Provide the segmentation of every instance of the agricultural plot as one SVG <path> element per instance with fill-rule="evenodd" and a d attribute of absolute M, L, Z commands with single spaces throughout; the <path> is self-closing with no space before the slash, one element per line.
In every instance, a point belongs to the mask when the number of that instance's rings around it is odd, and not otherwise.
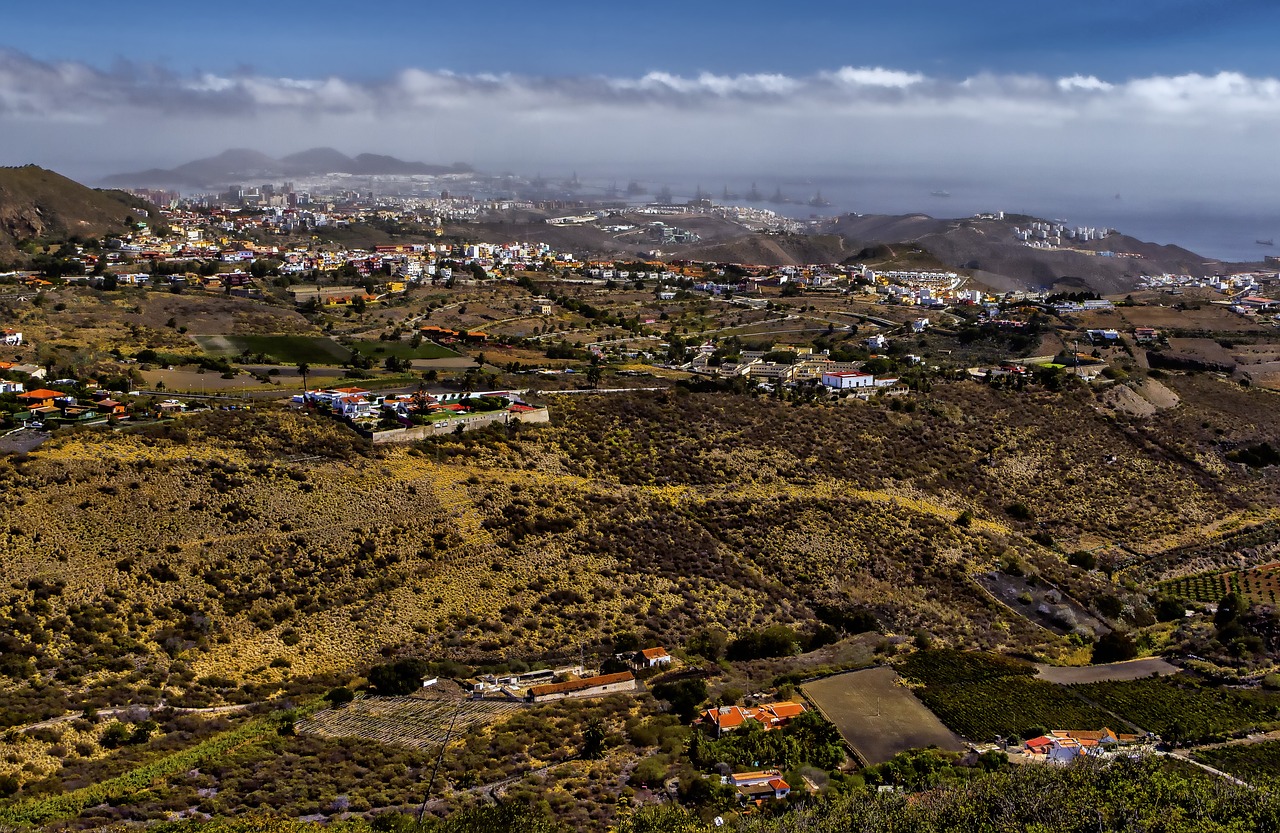
<path fill-rule="evenodd" d="M 1197 751 L 1191 756 L 1196 760 L 1250 782 L 1259 778 L 1280 778 L 1280 741 L 1266 741 L 1257 743 L 1238 743 Z"/>
<path fill-rule="evenodd" d="M 888 666 L 836 675 L 802 686 L 802 691 L 837 728 L 843 738 L 864 762 L 871 765 L 883 763 L 904 750 L 934 746 L 946 750 L 959 751 L 962 747 L 958 740 L 899 680 L 897 673 Z"/>
<path fill-rule="evenodd" d="M 1028 737 L 1053 728 L 1065 728 L 1098 730 L 1117 722 L 1113 716 L 1084 702 L 1065 687 L 1039 679 L 1023 676 L 1009 676 L 977 682 L 929 686 L 919 692 L 920 698 L 951 730 L 970 740 L 980 742 L 1013 736 Z"/>
<path fill-rule="evenodd" d="M 452 721 L 454 737 L 458 737 L 470 728 L 495 722 L 522 708 L 521 704 L 487 701 L 467 701 L 448 698 L 371 697 L 354 701 L 341 708 L 321 711 L 297 723 L 296 732 L 330 738 L 356 737 L 377 742 L 423 749 L 436 746 L 444 742 Z"/>
<path fill-rule="evenodd" d="M 252 355 L 260 354 L 281 364 L 295 364 L 299 362 L 322 364 L 342 364 L 350 359 L 351 352 L 331 339 L 318 336 L 280 335 L 204 335 L 191 337 L 205 352 L 213 356 L 231 358 L 247 352 Z"/>
<path fill-rule="evenodd" d="M 436 359 L 457 357 L 459 353 L 429 340 L 423 340 L 417 347 L 413 346 L 410 341 L 356 341 L 349 345 L 351 349 L 365 356 L 380 360 L 389 357 L 400 359 Z"/>
<path fill-rule="evenodd" d="M 1180 671 L 1177 667 L 1160 658 L 1143 659 L 1099 665 L 1076 667 L 1065 667 L 1042 665 L 1037 665 L 1039 678 L 1062 685 L 1140 679 L 1154 675 L 1161 676 L 1173 675 Z"/>
<path fill-rule="evenodd" d="M 1208 740 L 1255 729 L 1268 729 L 1280 724 L 1280 694 L 1213 688 L 1174 678 L 1160 678 L 1115 682 L 1103 682 L 1074 686 L 1072 690 L 1147 731 L 1153 732 L 1168 740 L 1183 742 Z"/>
<path fill-rule="evenodd" d="M 1196 602 L 1215 603 L 1229 592 L 1236 592 L 1253 603 L 1275 604 L 1280 590 L 1280 563 L 1272 563 L 1245 570 L 1189 576 L 1163 583 L 1162 588 L 1170 595 Z"/>

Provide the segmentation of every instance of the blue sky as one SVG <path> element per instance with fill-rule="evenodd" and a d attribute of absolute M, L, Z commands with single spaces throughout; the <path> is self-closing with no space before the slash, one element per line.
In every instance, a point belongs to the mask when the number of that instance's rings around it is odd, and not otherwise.
<path fill-rule="evenodd" d="M 638 75 L 648 71 L 805 74 L 846 65 L 886 66 L 956 79 L 982 72 L 1058 75 L 1085 74 L 1115 81 L 1137 76 L 1233 70 L 1253 75 L 1269 73 L 1274 65 L 1275 36 L 1280 30 L 1280 3 L 1251 0 L 1184 0 L 1036 2 L 927 0 L 876 3 L 788 1 L 606 3 L 559 0 L 549 3 L 493 1 L 481 4 L 390 1 L 362 3 L 329 0 L 136 5 L 86 0 L 54 3 L 6 3 L 0 43 L 46 61 L 76 59 L 102 68 L 122 59 L 158 64 L 171 70 L 228 72 L 239 68 L 277 75 L 379 77 L 408 66 L 473 73 Z"/>

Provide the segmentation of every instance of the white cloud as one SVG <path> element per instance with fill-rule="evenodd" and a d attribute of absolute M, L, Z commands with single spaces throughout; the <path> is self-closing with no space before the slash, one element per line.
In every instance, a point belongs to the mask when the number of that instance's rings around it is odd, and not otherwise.
<path fill-rule="evenodd" d="M 126 64 L 106 71 L 78 62 L 43 62 L 12 50 L 0 52 L 0 165 L 32 161 L 91 174 L 183 161 L 231 146 L 251 146 L 278 154 L 323 144 L 445 162 L 461 160 L 492 169 L 564 168 L 770 170 L 909 170 L 1033 182 L 1079 183 L 1092 177 L 1112 192 L 1110 177 L 1144 177 L 1152 193 L 1167 182 L 1193 180 L 1208 187 L 1229 180 L 1276 186 L 1270 138 L 1280 126 L 1280 80 L 1225 72 L 1108 80 L 1089 75 L 1054 78 L 1030 74 L 982 74 L 958 80 L 882 67 L 844 67 L 803 76 L 768 73 L 683 75 L 658 71 L 632 77 L 469 74 L 410 67 L 382 79 L 281 77 L 250 73 L 176 74 L 154 66 Z"/>

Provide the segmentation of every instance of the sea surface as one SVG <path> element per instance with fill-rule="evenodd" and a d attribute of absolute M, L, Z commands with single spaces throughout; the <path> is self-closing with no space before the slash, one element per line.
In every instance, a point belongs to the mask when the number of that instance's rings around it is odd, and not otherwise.
<path fill-rule="evenodd" d="M 980 213 L 1001 211 L 1063 221 L 1072 226 L 1111 228 L 1147 242 L 1178 245 L 1210 259 L 1242 263 L 1258 263 L 1267 255 L 1280 255 L 1280 246 L 1264 244 L 1268 241 L 1280 242 L 1280 204 L 1262 199 L 1257 207 L 1247 206 L 1227 195 L 1175 200 L 1150 198 L 1138 193 L 1071 193 L 1056 183 L 996 183 L 931 181 L 868 177 L 859 178 L 706 176 L 697 181 L 675 175 L 640 180 L 650 193 L 640 200 L 652 200 L 662 187 L 670 188 L 674 201 L 690 200 L 698 191 L 721 203 L 726 187 L 730 193 L 729 203 L 766 208 L 796 219 L 851 213 L 868 214 L 922 213 L 941 218 L 964 217 Z M 745 200 L 753 185 L 765 200 L 753 203 Z M 819 194 L 831 205 L 818 208 L 807 203 Z M 778 191 L 791 202 L 781 204 L 769 201 Z"/>

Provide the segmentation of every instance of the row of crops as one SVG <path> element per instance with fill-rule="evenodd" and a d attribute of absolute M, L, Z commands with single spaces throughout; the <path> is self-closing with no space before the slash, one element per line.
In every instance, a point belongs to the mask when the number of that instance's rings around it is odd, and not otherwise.
<path fill-rule="evenodd" d="M 999 737 L 1033 737 L 1054 728 L 1098 729 L 1117 722 L 1111 715 L 1084 702 L 1064 686 L 1025 676 L 1010 676 L 973 683 L 960 683 L 927 687 L 918 693 L 923 703 L 957 734 L 974 741 L 989 741 Z"/>
<path fill-rule="evenodd" d="M 1197 602 L 1211 603 L 1219 601 L 1227 592 L 1235 592 L 1256 603 L 1275 604 L 1280 586 L 1280 573 L 1273 564 L 1263 567 L 1241 571 L 1202 574 L 1178 578 L 1161 584 L 1161 589 L 1168 595 Z"/>
<path fill-rule="evenodd" d="M 919 650 L 909 655 L 897 665 L 899 675 L 913 682 L 929 685 L 942 685 L 960 683 L 970 683 L 1016 676 L 1035 676 L 1038 670 L 1032 663 L 1006 656 L 978 651 L 964 651 L 952 649 Z"/>
<path fill-rule="evenodd" d="M 956 733 L 975 742 L 1013 736 L 1028 737 L 1053 728 L 1097 730 L 1106 727 L 1125 733 L 1135 726 L 1179 743 L 1206 742 L 1253 730 L 1280 727 L 1280 693 L 1206 686 L 1184 676 L 1090 683 L 1065 686 L 1034 677 L 1036 666 L 1016 659 L 978 652 L 941 650 L 915 652 L 898 665 L 900 676 L 921 687 L 916 692 L 923 703 Z"/>
<path fill-rule="evenodd" d="M 1261 777 L 1270 778 L 1280 778 L 1280 741 L 1270 741 L 1258 743 L 1244 743 L 1212 748 L 1195 752 L 1193 756 L 1196 760 L 1243 779 L 1252 783 Z"/>
<path fill-rule="evenodd" d="M 1280 693 L 1249 690 L 1236 690 L 1204 686 L 1184 679 L 1175 677 L 1117 682 L 1092 683 L 1073 686 L 1073 690 L 1133 723 L 1166 739 L 1181 742 L 1204 742 L 1253 729 L 1264 729 L 1280 723 Z"/>
<path fill-rule="evenodd" d="M 1162 591 L 1168 595 L 1193 601 L 1210 603 L 1219 601 L 1228 591 L 1227 574 L 1217 573 L 1189 576 L 1180 578 L 1161 584 Z"/>
<path fill-rule="evenodd" d="M 330 738 L 355 737 L 379 742 L 423 749 L 437 746 L 444 741 L 451 725 L 455 738 L 472 727 L 493 722 L 521 708 L 520 704 L 514 702 L 457 700 L 449 698 L 375 697 L 356 700 L 340 708 L 321 711 L 297 723 L 296 732 Z"/>

